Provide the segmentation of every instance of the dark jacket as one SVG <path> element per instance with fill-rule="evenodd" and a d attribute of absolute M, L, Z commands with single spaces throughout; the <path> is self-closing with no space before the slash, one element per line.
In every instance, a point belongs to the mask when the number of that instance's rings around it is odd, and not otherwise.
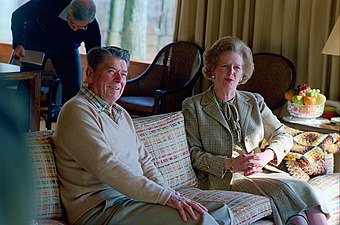
<path fill-rule="evenodd" d="M 101 36 L 98 24 L 95 18 L 90 24 L 89 23 L 87 30 L 83 30 L 73 31 L 65 20 L 59 18 L 59 14 L 68 6 L 71 0 L 31 0 L 14 11 L 12 15 L 12 23 L 11 27 L 13 35 L 13 49 L 18 45 L 22 45 L 25 47 L 26 44 L 35 46 L 54 51 L 61 51 L 61 52 L 73 50 L 79 47 L 82 41 L 83 43 L 84 41 L 87 51 L 94 47 L 101 45 Z"/>

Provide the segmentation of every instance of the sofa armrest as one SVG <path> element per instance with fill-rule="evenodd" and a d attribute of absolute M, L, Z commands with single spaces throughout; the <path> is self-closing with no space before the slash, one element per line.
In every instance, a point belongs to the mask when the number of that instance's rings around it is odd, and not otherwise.
<path fill-rule="evenodd" d="M 338 152 L 334 154 L 334 172 L 339 173 L 340 171 L 340 152 Z M 340 145 L 340 143 L 337 144 Z"/>

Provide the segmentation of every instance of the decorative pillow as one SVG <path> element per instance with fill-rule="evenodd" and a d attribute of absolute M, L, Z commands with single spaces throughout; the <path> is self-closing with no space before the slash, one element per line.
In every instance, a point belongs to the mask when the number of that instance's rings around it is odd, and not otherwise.
<path fill-rule="evenodd" d="M 329 173 L 328 170 L 332 170 L 333 166 L 327 167 L 327 162 L 329 162 L 327 155 L 337 153 L 340 149 L 340 135 L 336 133 L 328 134 L 324 134 L 316 132 L 310 132 L 302 131 L 285 126 L 286 131 L 292 135 L 294 140 L 294 144 L 290 152 L 286 156 L 283 162 L 283 166 L 285 170 L 295 177 L 306 181 L 315 176 L 324 174 Z"/>
<path fill-rule="evenodd" d="M 134 124 L 137 134 L 149 152 L 153 156 L 153 160 L 155 165 L 168 183 L 171 188 L 178 189 L 184 187 L 190 187 L 197 186 L 197 179 L 192 167 L 186 137 L 184 125 L 184 119 L 182 113 L 179 112 L 163 114 L 162 116 L 152 116 L 146 119 L 134 119 Z"/>
<path fill-rule="evenodd" d="M 52 148 L 53 146 L 53 142 L 51 137 L 54 131 L 40 131 L 38 132 L 31 132 L 26 134 L 25 139 L 27 145 L 31 152 L 32 156 L 32 160 L 35 177 L 35 218 L 38 219 L 54 218 L 58 219 L 62 217 L 62 210 L 60 197 L 59 192 L 59 186 L 56 167 L 55 160 Z"/>
<path fill-rule="evenodd" d="M 260 219 L 270 215 L 272 212 L 270 202 L 268 198 L 262 196 L 246 193 L 221 190 L 201 190 L 197 188 L 186 188 L 178 191 L 185 196 L 196 201 L 212 201 L 221 202 L 227 204 L 233 213 L 234 217 L 234 224 L 240 225 L 247 224 L 251 224 L 256 221 Z"/>

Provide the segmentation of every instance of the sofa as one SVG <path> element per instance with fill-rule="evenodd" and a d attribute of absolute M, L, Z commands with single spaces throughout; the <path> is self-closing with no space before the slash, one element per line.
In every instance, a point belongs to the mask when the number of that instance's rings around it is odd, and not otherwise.
<path fill-rule="evenodd" d="M 134 120 L 134 125 L 137 133 L 152 156 L 157 167 L 171 187 L 178 190 L 185 196 L 198 201 L 218 201 L 226 203 L 233 212 L 234 224 L 248 224 L 265 225 L 274 224 L 271 215 L 272 211 L 269 201 L 266 197 L 246 193 L 218 190 L 205 190 L 204 185 L 205 177 L 197 177 L 192 167 L 186 139 L 183 116 L 181 112 L 173 112 L 165 114 L 136 118 Z M 282 168 L 295 177 L 307 181 L 313 186 L 320 197 L 325 200 L 331 212 L 328 224 L 339 225 L 340 193 L 340 176 L 338 172 L 334 172 L 334 153 L 339 152 L 339 134 L 324 134 L 312 132 L 307 132 L 285 127 L 294 137 L 294 147 L 281 164 Z M 66 215 L 59 194 L 59 183 L 53 150 L 53 143 L 51 137 L 54 130 L 25 133 L 26 144 L 31 154 L 35 180 L 35 211 L 33 224 L 67 224 Z"/>

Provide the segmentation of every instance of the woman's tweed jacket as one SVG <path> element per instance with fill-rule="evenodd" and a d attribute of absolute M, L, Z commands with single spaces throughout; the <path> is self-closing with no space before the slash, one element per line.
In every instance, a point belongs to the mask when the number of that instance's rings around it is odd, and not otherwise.
<path fill-rule="evenodd" d="M 224 166 L 225 157 L 231 157 L 233 144 L 232 137 L 229 127 L 213 93 L 213 85 L 205 92 L 195 96 L 186 99 L 183 103 L 183 111 L 188 142 L 190 150 L 193 166 L 199 177 L 208 176 L 210 189 L 229 189 L 232 173 L 228 173 L 222 177 Z M 262 150 L 259 147 L 264 138 L 269 142 L 269 146 L 274 152 L 276 157 L 271 163 L 274 165 L 278 165 L 291 148 L 293 143 L 293 137 L 285 131 L 283 126 L 266 105 L 263 98 L 258 94 L 241 91 L 237 91 L 235 96 L 237 104 L 236 106 L 239 112 L 241 129 L 243 139 L 247 152 L 253 151 L 258 152 Z M 266 169 L 270 169 L 268 165 Z"/>

